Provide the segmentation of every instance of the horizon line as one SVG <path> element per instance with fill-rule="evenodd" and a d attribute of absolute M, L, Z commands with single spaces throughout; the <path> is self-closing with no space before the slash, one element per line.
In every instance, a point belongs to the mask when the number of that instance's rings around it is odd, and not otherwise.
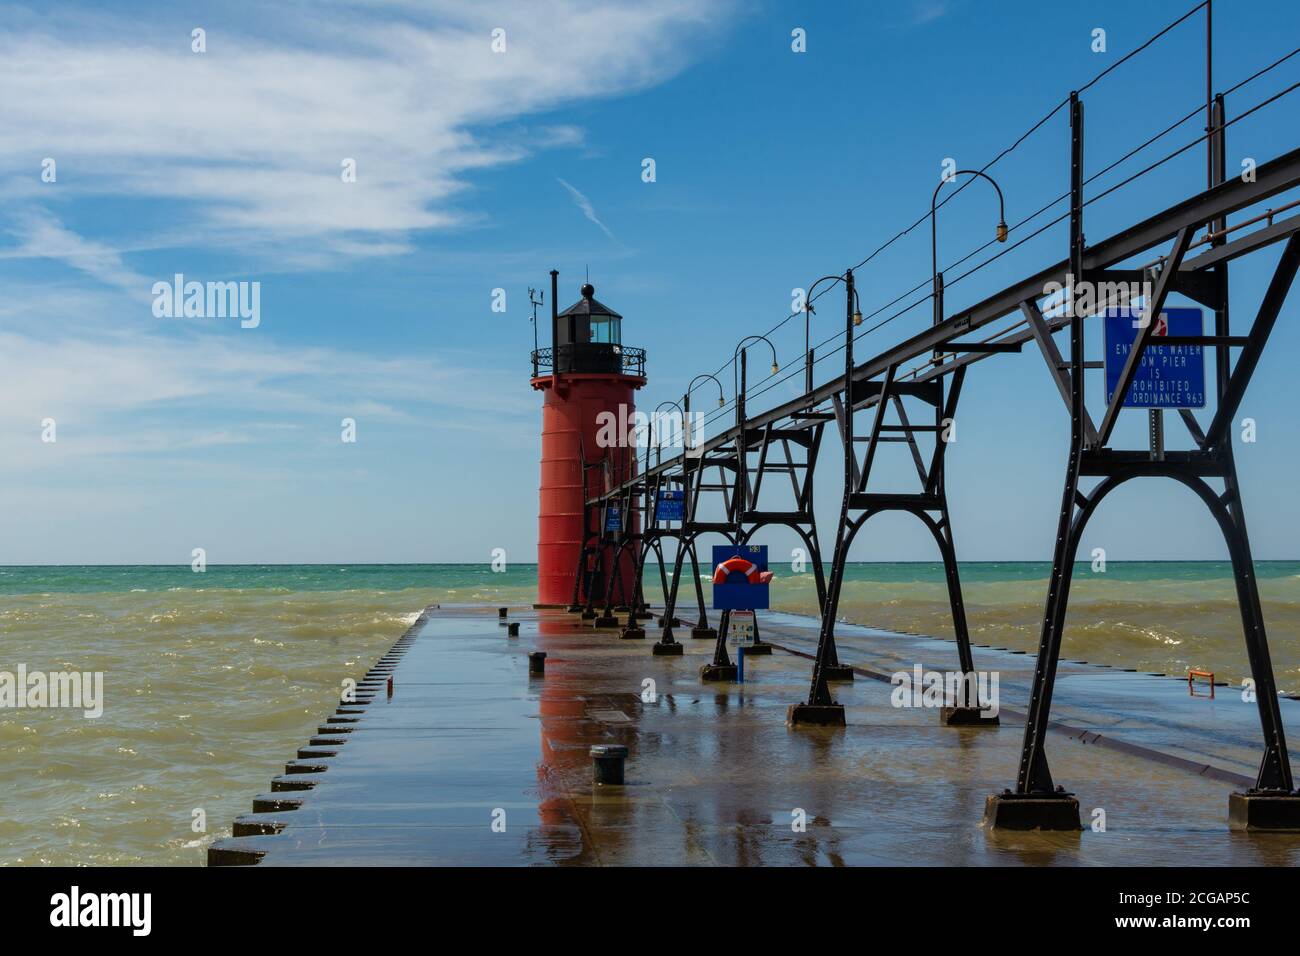
<path fill-rule="evenodd" d="M 459 567 L 490 566 L 491 562 L 472 561 L 400 562 L 358 562 L 259 562 L 207 563 L 207 568 L 248 568 L 261 567 L 276 568 L 299 567 L 323 568 L 332 567 L 381 567 L 392 568 L 415 567 Z M 0 564 L 0 570 L 38 568 L 190 568 L 189 562 L 166 563 L 59 564 L 53 563 L 18 564 Z M 1146 563 L 1182 564 L 1206 564 L 1210 563 L 1231 564 L 1231 558 L 1147 558 L 1107 559 L 1107 565 Z M 1004 558 L 1000 559 L 959 559 L 957 564 L 1051 563 L 1051 558 Z M 851 565 L 885 565 L 942 564 L 942 560 L 901 559 L 897 560 L 852 560 L 845 563 Z M 1300 557 L 1286 558 L 1255 558 L 1252 563 L 1275 563 L 1300 562 Z M 538 565 L 534 562 L 514 562 L 515 566 L 533 568 Z M 1075 564 L 1091 564 L 1088 559 L 1076 559 Z"/>

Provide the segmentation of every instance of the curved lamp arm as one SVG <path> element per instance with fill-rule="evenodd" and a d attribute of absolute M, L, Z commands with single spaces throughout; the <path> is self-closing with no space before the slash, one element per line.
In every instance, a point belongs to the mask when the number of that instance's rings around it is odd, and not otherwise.
<path fill-rule="evenodd" d="M 692 392 L 697 382 L 708 379 L 712 379 L 717 385 L 719 389 L 719 408 L 725 404 L 722 382 L 715 376 L 708 373 L 704 373 L 695 377 L 688 386 L 684 396 L 685 400 L 689 400 L 690 393 Z"/>
<path fill-rule="evenodd" d="M 768 344 L 772 351 L 773 362 L 771 367 L 773 376 L 779 372 L 779 366 L 776 349 L 770 339 L 763 335 L 752 334 L 747 336 L 740 341 L 733 352 L 732 366 L 733 370 L 733 396 L 738 397 L 739 390 L 737 380 L 738 364 L 735 360 L 748 342 L 762 340 Z"/>
<path fill-rule="evenodd" d="M 988 181 L 997 194 L 997 242 L 1006 242 L 1006 203 L 1002 201 L 1002 189 L 992 177 L 978 169 L 958 169 L 952 176 L 941 177 L 934 193 L 930 197 L 930 244 L 932 272 L 939 273 L 939 265 L 935 251 L 935 220 L 936 204 L 939 200 L 939 190 L 943 189 L 945 182 L 951 182 L 959 176 L 977 176 Z"/>
<path fill-rule="evenodd" d="M 980 170 L 960 169 L 948 176 L 941 178 L 932 195 L 930 218 L 931 222 L 932 256 L 932 296 L 935 308 L 935 323 L 942 320 L 942 300 L 939 273 L 937 266 L 937 199 L 939 192 L 944 184 L 955 179 L 959 175 L 969 175 L 979 177 L 989 182 L 997 193 L 999 204 L 999 220 L 995 234 L 998 242 L 1005 242 L 1008 234 L 1008 228 L 1005 221 L 1004 202 L 1002 191 L 994 179 Z"/>
<path fill-rule="evenodd" d="M 683 422 L 685 418 L 685 413 L 682 407 L 678 402 L 671 400 L 666 400 L 659 403 L 654 410 L 653 416 L 657 418 L 660 410 L 666 406 L 674 407 L 678 410 L 679 414 L 683 416 Z M 660 445 L 658 429 L 655 429 L 655 445 L 657 449 Z M 649 441 L 647 441 L 647 455 L 649 448 Z"/>
<path fill-rule="evenodd" d="M 762 340 L 768 344 L 772 352 L 773 363 L 772 366 L 772 374 L 776 374 L 779 370 L 777 353 L 774 345 L 766 336 L 754 334 L 749 335 L 742 339 L 733 352 L 733 363 L 748 342 L 753 341 Z"/>
<path fill-rule="evenodd" d="M 813 292 L 822 282 L 829 281 L 844 283 L 845 279 L 840 275 L 827 275 L 818 279 L 810 286 L 805 294 L 805 314 L 816 314 L 812 306 Z M 853 318 L 855 325 L 861 325 L 862 319 L 860 300 L 860 296 L 855 285 L 854 292 L 854 302 L 855 310 Z"/>

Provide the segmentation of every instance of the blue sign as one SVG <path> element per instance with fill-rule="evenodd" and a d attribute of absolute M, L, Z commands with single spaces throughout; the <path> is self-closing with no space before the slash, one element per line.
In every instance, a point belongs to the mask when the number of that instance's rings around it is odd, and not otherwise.
<path fill-rule="evenodd" d="M 745 545 L 720 545 L 713 547 L 713 608 L 719 610 L 744 610 L 767 609 L 769 605 L 769 585 L 772 575 L 767 569 L 767 546 Z"/>
<path fill-rule="evenodd" d="M 609 506 L 606 513 L 605 528 L 605 532 L 618 532 L 622 531 L 621 515 L 619 507 L 615 506 Z"/>
<path fill-rule="evenodd" d="M 1197 308 L 1167 308 L 1154 321 L 1154 328 L 1122 407 L 1132 408 L 1204 408 L 1206 403 L 1204 348 L 1199 345 L 1158 345 L 1159 339 L 1168 336 L 1199 336 L 1203 334 L 1203 312 Z M 1106 398 L 1110 402 L 1139 331 L 1135 326 L 1137 314 L 1130 309 L 1108 310 L 1104 318 Z"/>
<path fill-rule="evenodd" d="M 685 521 L 685 490 L 660 490 L 657 495 L 655 516 L 657 521 Z"/>

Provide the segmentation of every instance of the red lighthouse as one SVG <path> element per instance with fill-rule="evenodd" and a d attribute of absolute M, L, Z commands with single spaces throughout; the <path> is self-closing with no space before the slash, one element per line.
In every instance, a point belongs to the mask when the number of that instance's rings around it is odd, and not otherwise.
<path fill-rule="evenodd" d="M 644 350 L 626 347 L 621 342 L 621 316 L 595 299 L 593 285 L 582 285 L 580 300 L 560 314 L 556 312 L 557 272 L 552 271 L 552 348 L 534 351 L 532 387 L 543 392 L 538 551 L 538 605 L 567 606 L 573 601 L 577 579 L 579 602 L 587 600 L 585 581 L 578 574 L 584 544 L 595 547 L 600 515 L 584 510 L 584 500 L 636 475 L 636 450 L 621 425 L 634 419 L 636 390 L 645 385 Z M 632 566 L 629 554 L 617 570 L 610 567 L 611 549 L 607 547 L 602 572 L 592 580 L 592 598 L 602 598 L 613 574 L 623 574 L 626 593 L 631 593 Z M 584 565 L 589 570 L 599 566 L 593 551 Z M 635 533 L 635 515 L 621 516 Z M 611 432 L 618 432 L 618 441 L 609 442 Z M 603 427 L 611 420 L 618 428 Z"/>

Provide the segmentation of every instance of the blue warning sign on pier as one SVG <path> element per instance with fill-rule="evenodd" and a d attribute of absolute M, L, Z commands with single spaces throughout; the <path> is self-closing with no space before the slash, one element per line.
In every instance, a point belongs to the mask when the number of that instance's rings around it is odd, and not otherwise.
<path fill-rule="evenodd" d="M 720 545 L 713 547 L 713 608 L 720 610 L 744 610 L 767 609 L 769 605 L 769 585 L 772 575 L 767 569 L 767 545 Z"/>
<path fill-rule="evenodd" d="M 605 529 L 606 532 L 618 532 L 622 531 L 621 513 L 619 508 L 615 506 L 610 506 L 606 512 Z"/>
<path fill-rule="evenodd" d="M 660 490 L 657 495 L 655 516 L 657 521 L 684 521 L 685 507 L 684 490 Z"/>
<path fill-rule="evenodd" d="M 1202 345 L 1159 345 L 1160 338 L 1204 335 L 1202 311 L 1197 308 L 1167 308 L 1154 321 L 1154 328 L 1122 407 L 1141 408 L 1204 408 L 1206 401 L 1204 350 Z M 1106 400 L 1110 402 L 1138 333 L 1139 311 L 1130 309 L 1109 310 L 1104 317 Z"/>

